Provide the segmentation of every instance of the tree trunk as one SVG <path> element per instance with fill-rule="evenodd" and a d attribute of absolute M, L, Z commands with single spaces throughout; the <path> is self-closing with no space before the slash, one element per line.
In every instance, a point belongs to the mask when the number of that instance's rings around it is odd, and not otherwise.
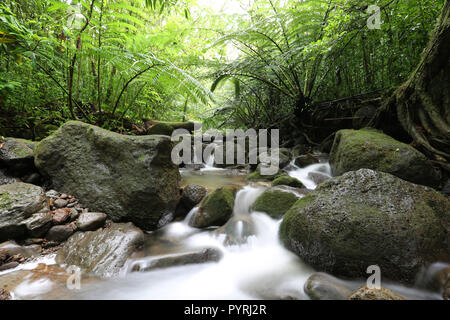
<path fill-rule="evenodd" d="M 448 163 L 450 159 L 450 0 L 446 0 L 439 22 L 431 37 L 428 45 L 424 51 L 423 56 L 418 66 L 407 81 L 395 91 L 389 99 L 385 102 L 377 120 L 382 127 L 387 114 L 395 114 L 402 127 L 421 149 L 448 171 L 450 171 L 450 167 Z"/>

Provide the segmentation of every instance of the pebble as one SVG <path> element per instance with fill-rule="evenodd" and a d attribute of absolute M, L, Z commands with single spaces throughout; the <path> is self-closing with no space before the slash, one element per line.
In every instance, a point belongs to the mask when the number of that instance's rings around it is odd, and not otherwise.
<path fill-rule="evenodd" d="M 55 200 L 54 202 L 54 206 L 57 208 L 63 208 L 67 206 L 68 204 L 68 200 L 65 200 L 60 198 L 60 199 Z"/>
<path fill-rule="evenodd" d="M 53 218 L 53 222 L 55 225 L 59 225 L 62 224 L 67 221 L 70 217 L 71 216 L 70 211 L 69 209 L 58 209 L 54 211 Z"/>

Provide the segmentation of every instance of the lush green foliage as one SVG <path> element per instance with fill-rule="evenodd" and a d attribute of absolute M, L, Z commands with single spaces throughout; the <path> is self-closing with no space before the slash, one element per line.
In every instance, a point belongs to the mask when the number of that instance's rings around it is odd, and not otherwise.
<path fill-rule="evenodd" d="M 368 8 L 356 0 L 269 0 L 251 1 L 245 14 L 203 8 L 193 0 L 38 0 L 34 1 L 5 0 L 0 7 L 0 123 L 4 135 L 17 134 L 17 129 L 33 128 L 33 138 L 40 138 L 65 120 L 77 118 L 118 130 L 131 129 L 130 123 L 138 123 L 146 119 L 181 121 L 186 120 L 202 120 L 213 126 L 274 127 L 294 112 L 310 112 L 314 102 L 392 88 L 400 84 L 417 64 L 441 9 L 444 0 L 382 0 L 374 1 L 381 9 L 382 24 L 380 31 L 367 28 Z"/>

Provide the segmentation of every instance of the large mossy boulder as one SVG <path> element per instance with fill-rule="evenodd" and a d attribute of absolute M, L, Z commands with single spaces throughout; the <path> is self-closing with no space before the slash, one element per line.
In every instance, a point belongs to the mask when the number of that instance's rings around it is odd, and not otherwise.
<path fill-rule="evenodd" d="M 326 181 L 315 190 L 297 201 L 285 215 L 280 227 L 280 238 L 286 247 L 301 257 L 304 261 L 320 271 L 328 272 L 338 276 L 351 277 L 367 277 L 366 270 L 369 265 L 378 265 L 381 269 L 384 278 L 406 282 L 411 282 L 419 270 L 430 262 L 439 261 L 448 261 L 450 257 L 449 245 L 450 219 L 450 203 L 444 196 L 430 188 L 410 183 L 389 174 L 366 169 L 361 169 Z"/>
<path fill-rule="evenodd" d="M 286 174 L 280 176 L 274 180 L 273 179 L 272 185 L 273 187 L 278 186 L 284 185 L 296 188 L 305 188 L 305 187 L 301 181 L 296 178 L 290 176 Z"/>
<path fill-rule="evenodd" d="M 400 142 L 374 129 L 365 128 L 361 130 L 342 130 L 337 132 L 330 155 L 330 165 L 335 176 L 341 175 L 346 172 L 353 171 L 365 168 L 392 174 L 402 179 L 419 184 L 434 187 L 439 184 L 439 179 L 437 174 L 425 156 L 421 153 L 411 146 Z"/>
<path fill-rule="evenodd" d="M 260 195 L 256 200 L 252 206 L 253 211 L 265 212 L 270 216 L 277 219 L 281 218 L 290 208 L 302 195 L 294 188 L 286 186 L 280 186 L 276 187 L 269 188 Z"/>
<path fill-rule="evenodd" d="M 106 277 L 116 275 L 122 268 L 127 260 L 136 249 L 144 243 L 144 233 L 130 223 L 113 223 L 107 227 L 96 231 L 82 232 L 78 232 L 71 236 L 59 251 L 56 257 L 56 262 L 60 264 L 79 266 L 84 272 Z"/>
<path fill-rule="evenodd" d="M 149 230 L 156 229 L 164 218 L 173 214 L 180 197 L 179 187 L 180 175 L 177 167 L 171 160 L 172 143 L 168 137 L 160 136 L 125 136 L 105 130 L 95 126 L 76 121 L 72 121 L 65 124 L 52 135 L 41 141 L 35 149 L 35 163 L 42 174 L 50 178 L 54 188 L 60 191 L 73 195 L 89 206 L 93 211 L 104 212 L 116 222 L 123 221 L 130 221 L 142 229 Z"/>
<path fill-rule="evenodd" d="M 152 128 L 151 126 L 147 132 L 148 135 L 164 135 L 171 136 L 174 130 L 175 130 L 171 125 L 164 123 L 157 123 L 152 126 Z"/>
<path fill-rule="evenodd" d="M 48 202 L 44 190 L 40 187 L 24 183 L 15 183 L 0 186 L 0 242 L 9 239 L 19 239 L 28 235 L 39 236 L 47 231 L 51 224 L 51 217 Z"/>
<path fill-rule="evenodd" d="M 189 223 L 192 227 L 201 228 L 216 226 L 222 226 L 229 220 L 233 213 L 234 203 L 236 192 L 236 188 L 227 188 L 223 187 L 218 189 L 217 189 L 205 197 L 200 204 L 197 212 L 190 219 Z"/>
<path fill-rule="evenodd" d="M 7 138 L 3 141 L 4 142 L 0 141 L 0 166 L 7 168 L 9 172 L 20 175 L 21 174 L 35 170 L 34 169 L 34 149 L 37 143 L 28 140 L 16 138 Z"/>

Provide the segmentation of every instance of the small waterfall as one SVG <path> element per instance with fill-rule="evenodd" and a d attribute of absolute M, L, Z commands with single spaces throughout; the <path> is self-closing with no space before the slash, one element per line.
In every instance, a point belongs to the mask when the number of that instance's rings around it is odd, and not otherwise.
<path fill-rule="evenodd" d="M 311 173 L 315 173 L 323 175 L 327 178 L 331 178 L 332 176 L 331 168 L 329 163 L 323 163 L 313 164 L 304 168 L 301 168 L 295 165 L 294 160 L 289 166 L 294 169 L 287 171 L 290 176 L 296 178 L 301 181 L 306 188 L 310 189 L 314 189 L 317 187 L 317 183 L 311 178 Z"/>

